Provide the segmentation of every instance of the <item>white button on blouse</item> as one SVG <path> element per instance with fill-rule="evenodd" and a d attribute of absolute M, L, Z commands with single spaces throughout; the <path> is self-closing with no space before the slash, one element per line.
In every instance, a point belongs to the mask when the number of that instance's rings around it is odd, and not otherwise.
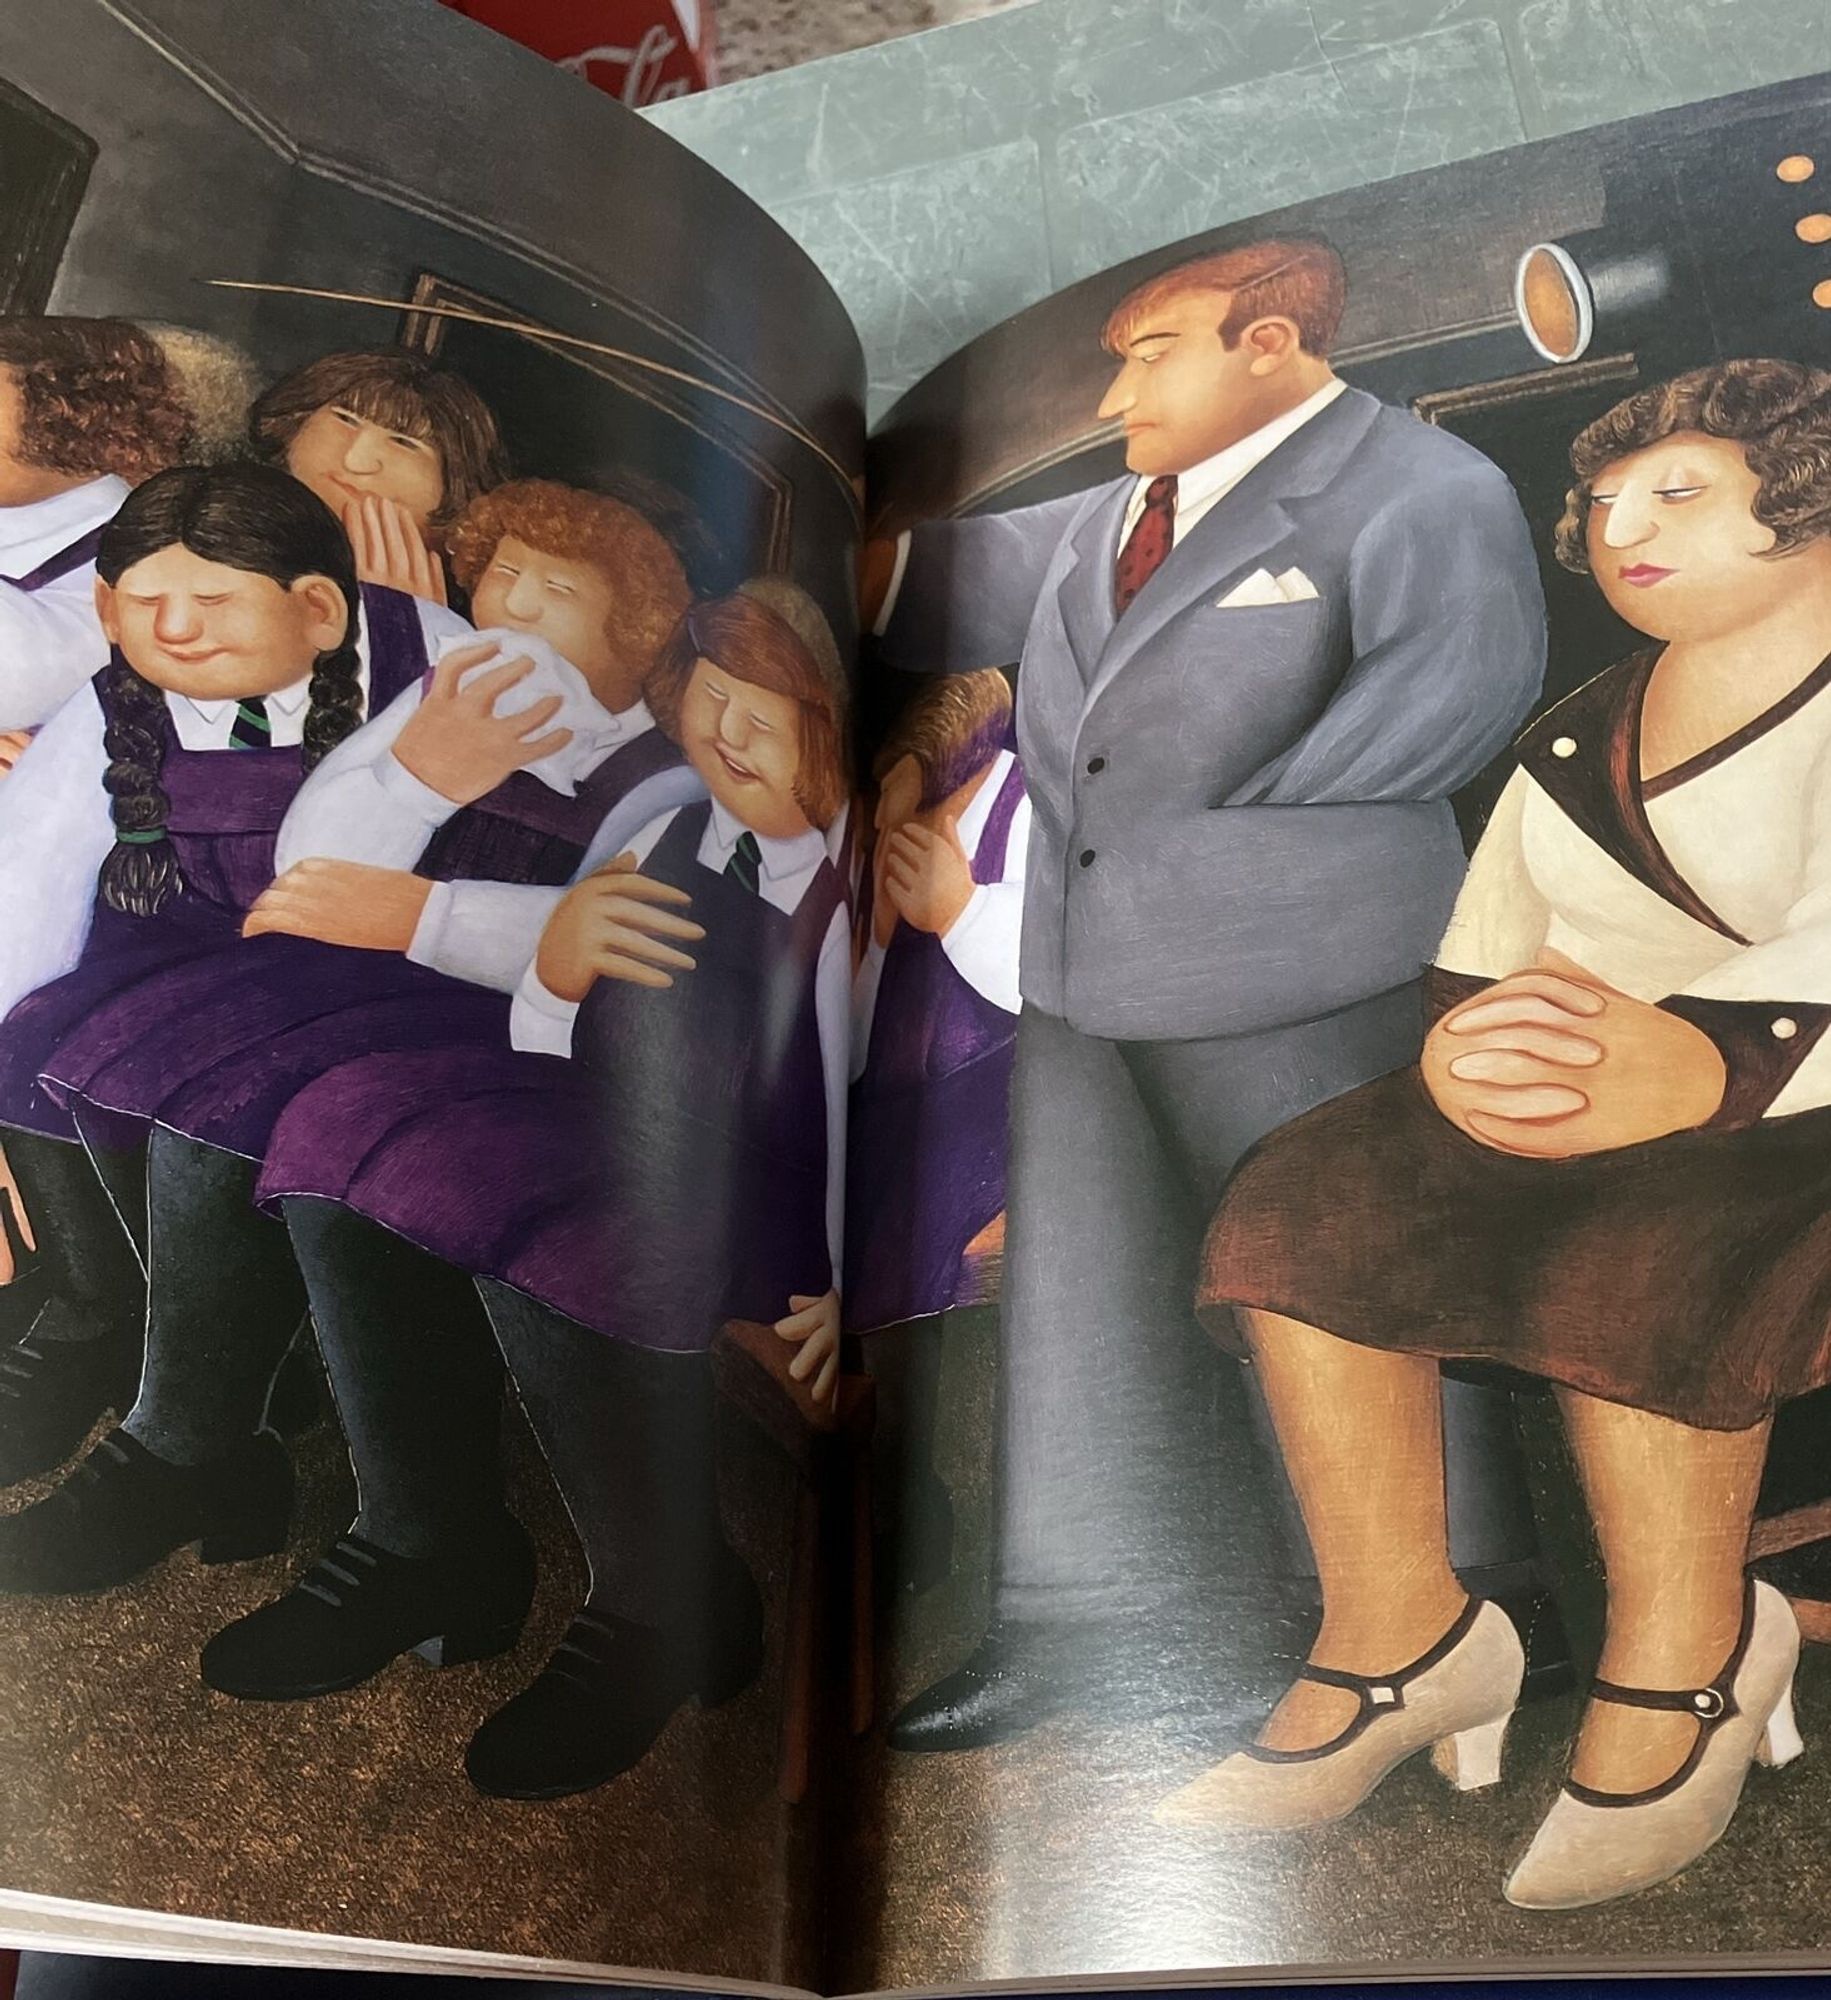
<path fill-rule="evenodd" d="M 1554 739 L 1550 746 L 1552 755 L 1561 759 L 1567 759 L 1576 753 L 1578 746 L 1575 739 L 1567 734 Z"/>

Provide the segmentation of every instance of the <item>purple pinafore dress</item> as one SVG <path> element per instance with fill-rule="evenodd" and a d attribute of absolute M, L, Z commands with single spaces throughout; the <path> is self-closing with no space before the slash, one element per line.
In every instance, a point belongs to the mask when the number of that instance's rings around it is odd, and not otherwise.
<path fill-rule="evenodd" d="M 696 859 L 711 807 L 681 808 L 642 866 L 643 875 L 684 888 L 707 935 L 693 947 L 697 965 L 666 990 L 600 979 L 578 1011 L 571 1060 L 479 1046 L 381 1056 L 345 1065 L 294 1099 L 277 1126 L 260 1184 L 262 1200 L 303 1193 L 341 1202 L 467 1271 L 500 1279 L 601 1333 L 656 1350 L 703 1350 L 725 1317 L 781 1318 L 792 1294 L 822 1295 L 832 1283 L 826 1231 L 826 1104 L 815 998 L 818 957 L 844 888 L 831 863 L 823 864 L 792 916 Z"/>
<path fill-rule="evenodd" d="M 77 1137 L 71 1110 L 40 1082 L 54 1053 L 68 1037 L 105 1013 L 115 1017 L 127 1039 L 164 1029 L 169 1001 L 146 997 L 162 990 L 172 971 L 206 959 L 237 938 L 247 910 L 271 881 L 278 828 L 303 778 L 301 747 L 190 751 L 179 743 L 169 710 L 161 708 L 165 747 L 159 781 L 170 802 L 165 825 L 184 884 L 152 918 L 124 914 L 97 898 L 83 954 L 72 971 L 25 998 L 0 1023 L 0 1122 L 66 1140 Z M 363 585 L 362 597 L 369 640 L 371 706 L 380 707 L 425 672 L 427 661 L 422 629 L 411 598 L 393 590 Z M 111 725 L 106 674 L 95 681 L 105 727 Z M 131 1144 L 135 1127 L 108 1128 L 106 1143 Z"/>
<path fill-rule="evenodd" d="M 136 990 L 123 1005 L 105 1005 L 60 1043 L 46 1063 L 47 1087 L 65 1103 L 157 1121 L 199 1141 L 255 1159 L 263 1157 L 280 1113 L 296 1094 L 332 1068 L 371 1053 L 480 1041 L 507 1046 L 510 997 L 410 961 L 402 952 L 355 949 L 287 935 L 265 934 L 249 940 L 236 935 L 216 953 L 179 966 L 161 984 Z M 676 745 L 652 728 L 620 747 L 566 798 L 523 772 L 453 816 L 430 842 L 415 872 L 425 877 L 560 887 L 570 880 L 607 813 L 633 786 L 681 761 Z"/>
<path fill-rule="evenodd" d="M 848 1123 L 845 1306 L 847 1324 L 864 1331 L 943 1311 L 957 1301 L 966 1246 L 1004 1207 L 1008 1113 L 1017 1017 L 977 993 L 950 964 L 940 938 L 900 922 L 886 948 L 864 1070 L 852 1088 Z M 1012 823 L 1025 794 L 1021 768 L 1012 764 L 987 819 L 973 863 L 974 880 L 982 885 L 1002 879 Z"/>

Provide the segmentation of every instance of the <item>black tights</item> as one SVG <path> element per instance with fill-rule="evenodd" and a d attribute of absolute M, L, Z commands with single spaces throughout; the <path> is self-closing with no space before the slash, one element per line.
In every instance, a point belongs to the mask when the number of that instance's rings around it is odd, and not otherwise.
<path fill-rule="evenodd" d="M 140 1259 L 114 1195 L 83 1145 L 9 1127 L 2 1136 L 7 1160 L 17 1183 L 48 1280 L 48 1306 L 33 1328 L 34 1338 L 82 1340 L 135 1329 L 145 1311 L 145 1284 Z M 132 1215 L 144 1204 L 143 1171 L 137 1151 L 105 1156 Z"/>
<path fill-rule="evenodd" d="M 146 1356 L 140 1393 L 123 1426 L 157 1457 L 195 1465 L 234 1449 L 261 1429 L 273 1380 L 305 1314 L 305 1296 L 284 1227 L 253 1206 L 258 1163 L 155 1126 L 147 1155 L 146 1242 L 149 1276 Z"/>
<path fill-rule="evenodd" d="M 330 1201 L 290 1196 L 281 1205 L 308 1291 L 321 1348 L 357 1478 L 360 1505 L 355 1532 L 398 1555 L 420 1557 L 442 1553 L 500 1515 L 504 1504 L 500 1451 L 503 1366 L 470 1277 L 379 1226 Z"/>
<path fill-rule="evenodd" d="M 484 1279 L 478 1284 L 522 1402 L 579 1536 L 590 1569 L 590 1603 L 646 1626 L 670 1628 L 701 1612 L 720 1538 L 715 1477 L 711 1372 L 705 1354 L 649 1351 L 590 1330 L 503 1284 Z"/>

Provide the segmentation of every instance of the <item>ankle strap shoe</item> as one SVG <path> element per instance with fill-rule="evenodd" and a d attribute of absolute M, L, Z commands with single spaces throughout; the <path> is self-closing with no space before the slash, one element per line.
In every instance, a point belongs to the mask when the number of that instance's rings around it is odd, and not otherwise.
<path fill-rule="evenodd" d="M 1780 1767 L 1804 1751 L 1793 1713 L 1792 1684 L 1800 1647 L 1797 1624 L 1785 1599 L 1767 1584 L 1753 1581 L 1748 1589 L 1739 1639 L 1717 1677 L 1699 1688 L 1650 1691 L 1597 1679 L 1591 1686 L 1592 1699 L 1643 1709 L 1690 1714 L 1699 1726 L 1692 1748 L 1672 1776 L 1642 1791 L 1616 1794 L 1568 1780 L 1505 1886 L 1505 1896 L 1519 1907 L 1544 1910 L 1584 1907 L 1638 1891 L 1674 1876 L 1720 1840 L 1736 1808 L 1752 1761 Z"/>
<path fill-rule="evenodd" d="M 1238 1831 L 1277 1831 L 1329 1823 L 1356 1809 L 1399 1763 L 1427 1748 L 1438 1773 L 1459 1790 L 1479 1790 L 1498 1782 L 1503 1739 L 1518 1701 L 1525 1670 L 1524 1650 L 1513 1624 L 1494 1603 L 1471 1599 L 1445 1634 L 1412 1663 L 1388 1675 L 1374 1676 L 1306 1664 L 1298 1677 L 1353 1692 L 1359 1712 L 1334 1738 L 1314 1749 L 1280 1750 L 1255 1745 L 1235 1754 L 1161 1802 L 1153 1816 L 1163 1826 L 1213 1826 Z"/>

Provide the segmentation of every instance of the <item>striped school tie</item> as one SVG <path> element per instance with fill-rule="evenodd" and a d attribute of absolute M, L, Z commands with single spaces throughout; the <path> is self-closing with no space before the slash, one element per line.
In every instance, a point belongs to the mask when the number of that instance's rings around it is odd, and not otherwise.
<path fill-rule="evenodd" d="M 260 698 L 238 700 L 229 738 L 229 747 L 236 749 L 263 749 L 271 746 L 271 727 L 265 702 Z"/>
<path fill-rule="evenodd" d="M 759 842 L 754 832 L 746 830 L 739 837 L 723 871 L 724 875 L 754 894 L 759 892 L 761 855 Z"/>

